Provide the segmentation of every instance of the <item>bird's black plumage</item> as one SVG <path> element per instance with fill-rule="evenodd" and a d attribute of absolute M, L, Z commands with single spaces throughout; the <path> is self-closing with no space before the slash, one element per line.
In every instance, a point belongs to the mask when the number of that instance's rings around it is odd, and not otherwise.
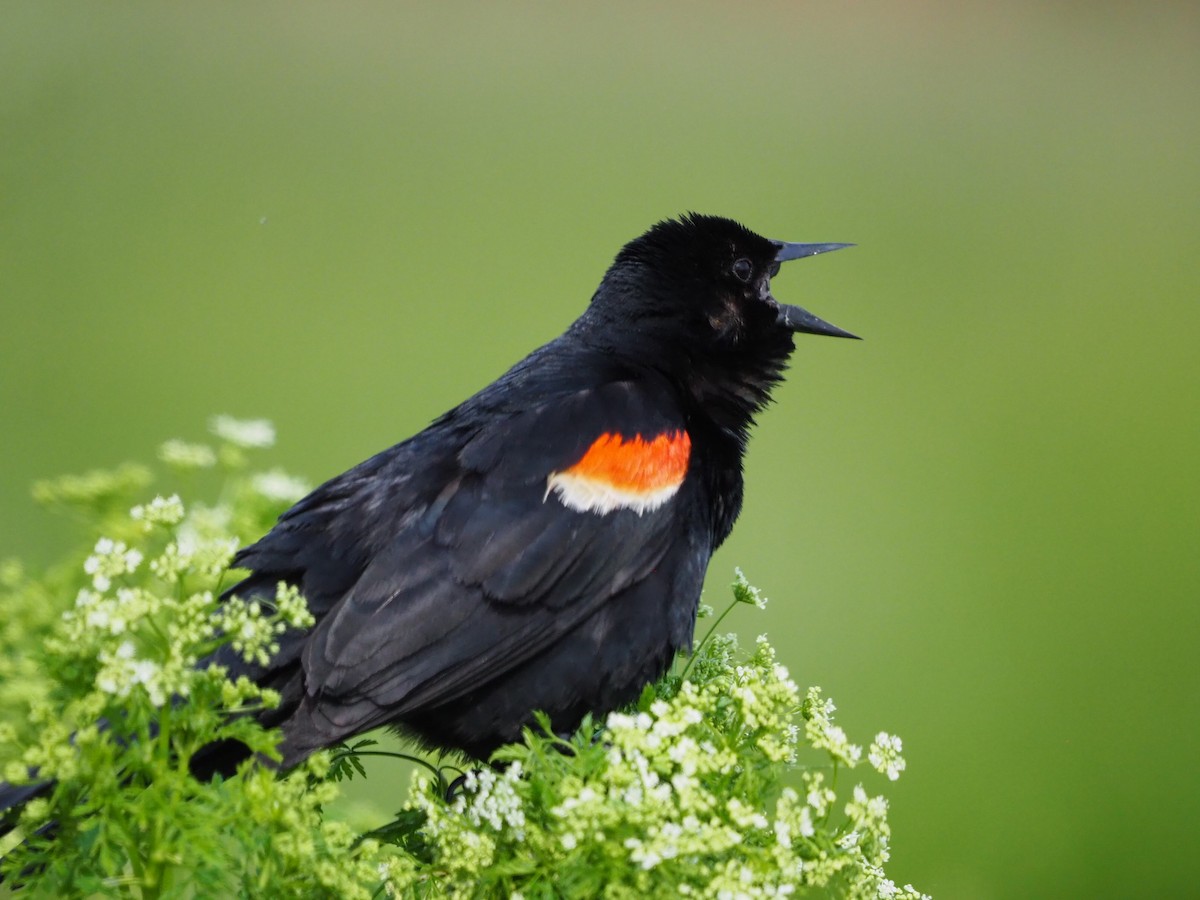
<path fill-rule="evenodd" d="M 588 711 L 605 712 L 629 701 L 690 642 L 703 577 L 710 555 L 729 533 L 742 504 L 742 458 L 754 414 L 766 404 L 793 348 L 794 326 L 768 289 L 786 247 L 838 245 L 786 245 L 762 238 L 729 219 L 694 215 L 661 223 L 621 250 L 583 315 L 567 331 L 421 432 L 326 483 L 282 516 L 270 533 L 238 554 L 236 564 L 253 572 L 233 592 L 271 594 L 280 579 L 299 585 L 318 621 L 308 632 L 291 634 L 269 666 L 247 673 L 281 692 L 284 701 L 269 720 L 284 729 L 284 766 L 314 751 L 378 725 L 391 724 L 430 743 L 484 758 L 544 710 L 558 729 L 571 729 Z M 552 481 L 585 468 L 585 458 L 594 458 L 579 497 Z M 609 490 L 624 465 L 628 491 Z M 220 660 L 236 671 L 247 668 L 230 653 Z M 644 501 L 658 482 L 663 500 Z"/>
<path fill-rule="evenodd" d="M 768 240 L 725 218 L 692 215 L 658 224 L 620 250 L 584 313 L 565 332 L 418 434 L 325 483 L 284 514 L 270 533 L 238 553 L 235 564 L 251 573 L 230 593 L 271 598 L 280 580 L 300 587 L 317 621 L 312 629 L 288 633 L 268 666 L 248 665 L 226 647 L 213 660 L 280 692 L 283 701 L 263 719 L 283 730 L 283 766 L 375 726 L 390 724 L 430 744 L 485 758 L 544 710 L 558 730 L 572 729 L 587 712 L 603 713 L 631 700 L 690 643 L 704 573 L 712 553 L 728 535 L 742 506 L 742 461 L 749 429 L 784 370 L 797 331 L 851 337 L 799 308 L 777 303 L 769 285 L 781 262 L 846 245 L 798 245 Z M 199 769 L 228 770 L 234 760 L 226 748 L 214 748 Z"/>

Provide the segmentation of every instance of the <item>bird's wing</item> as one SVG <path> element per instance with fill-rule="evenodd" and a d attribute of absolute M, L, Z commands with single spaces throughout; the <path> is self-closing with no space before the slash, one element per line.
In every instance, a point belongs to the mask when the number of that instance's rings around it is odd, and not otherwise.
<path fill-rule="evenodd" d="M 302 656 L 306 690 L 312 696 L 348 705 L 364 699 L 395 716 L 455 699 L 520 664 L 559 639 L 615 595 L 648 577 L 680 535 L 677 508 L 691 459 L 690 439 L 681 413 L 667 392 L 639 382 L 620 382 L 586 390 L 513 414 L 481 417 L 484 423 L 458 444 L 451 463 L 417 454 L 407 484 L 431 483 L 413 508 L 390 512 L 394 529 L 382 543 L 376 534 L 363 542 L 377 547 L 354 583 L 322 618 L 305 643 Z M 343 514 L 354 515 L 354 507 L 381 501 L 363 493 Z"/>

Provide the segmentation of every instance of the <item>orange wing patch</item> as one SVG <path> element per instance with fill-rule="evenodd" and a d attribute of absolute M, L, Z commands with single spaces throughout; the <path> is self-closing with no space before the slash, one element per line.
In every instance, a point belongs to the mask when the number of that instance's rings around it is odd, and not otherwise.
<path fill-rule="evenodd" d="M 596 512 L 603 515 L 618 509 L 632 509 L 640 515 L 658 508 L 674 496 L 683 482 L 689 463 L 691 442 L 686 430 L 663 432 L 649 441 L 639 434 L 628 440 L 617 433 L 606 432 L 596 439 L 579 461 L 564 471 L 551 473 L 548 479 L 546 497 L 553 491 L 566 506 L 580 512 Z"/>

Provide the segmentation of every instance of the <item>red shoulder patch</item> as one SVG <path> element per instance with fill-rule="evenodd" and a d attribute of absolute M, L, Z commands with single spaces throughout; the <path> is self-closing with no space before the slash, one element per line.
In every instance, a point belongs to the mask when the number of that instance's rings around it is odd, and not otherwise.
<path fill-rule="evenodd" d="M 622 508 L 633 509 L 640 514 L 658 508 L 673 496 L 682 484 L 689 464 L 691 444 L 690 437 L 684 429 L 660 433 L 649 441 L 639 434 L 627 439 L 618 433 L 605 432 L 594 441 L 579 461 L 566 470 L 550 474 L 546 492 L 556 491 L 563 504 L 578 511 L 591 511 L 603 514 Z"/>

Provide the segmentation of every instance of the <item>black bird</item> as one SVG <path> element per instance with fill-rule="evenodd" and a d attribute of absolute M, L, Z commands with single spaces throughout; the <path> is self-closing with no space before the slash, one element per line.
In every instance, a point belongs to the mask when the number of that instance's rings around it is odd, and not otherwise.
<path fill-rule="evenodd" d="M 286 512 L 267 536 L 239 552 L 234 563 L 252 573 L 229 593 L 272 598 L 280 580 L 299 586 L 318 622 L 310 630 L 288 633 L 268 667 L 248 665 L 226 647 L 216 660 L 281 693 L 282 703 L 263 718 L 284 733 L 282 767 L 376 726 L 391 725 L 431 746 L 456 750 L 482 760 L 503 743 L 516 740 L 536 709 L 547 713 L 557 731 L 571 731 L 588 711 L 602 714 L 633 700 L 691 641 L 703 578 L 712 552 L 726 539 L 743 504 L 742 462 L 750 427 L 785 368 L 796 332 L 854 338 L 799 307 L 778 303 L 769 284 L 782 263 L 847 246 L 769 241 L 728 218 L 691 215 L 658 224 L 620 250 L 584 313 L 561 336 L 535 351 L 494 382 L 419 433 L 327 482 Z M 229 771 L 244 754 L 216 746 L 193 763 L 200 771 Z M 8 789 L 0 808 L 24 801 L 40 786 Z"/>
<path fill-rule="evenodd" d="M 587 712 L 604 713 L 630 701 L 690 643 L 702 582 L 711 554 L 726 539 L 743 504 L 742 462 L 750 426 L 783 372 L 797 332 L 854 337 L 802 309 L 777 302 L 769 287 L 782 262 L 848 246 L 844 244 L 794 244 L 768 240 L 725 218 L 693 215 L 659 223 L 620 251 L 582 316 L 561 336 L 535 351 L 494 382 L 419 433 L 319 487 L 282 516 L 266 537 L 240 552 L 234 563 L 253 572 L 233 592 L 272 596 L 280 579 L 299 586 L 318 622 L 314 629 L 289 636 L 269 666 L 245 672 L 283 696 L 267 722 L 283 729 L 283 767 L 294 765 L 312 752 L 387 723 L 433 746 L 454 749 L 483 760 L 543 710 L 559 731 L 573 729 Z M 244 671 L 230 652 L 222 662 Z"/>

